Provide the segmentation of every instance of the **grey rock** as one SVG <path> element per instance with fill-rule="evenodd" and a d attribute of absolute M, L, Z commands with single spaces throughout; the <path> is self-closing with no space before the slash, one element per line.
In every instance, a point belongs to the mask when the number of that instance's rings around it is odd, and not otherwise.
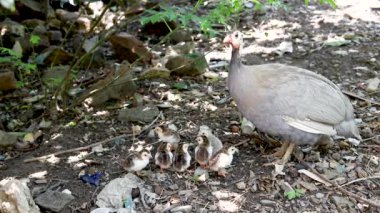
<path fill-rule="evenodd" d="M 141 122 L 150 122 L 154 120 L 159 114 L 160 113 L 158 108 L 154 106 L 141 106 L 137 107 L 123 110 L 120 111 L 118 116 L 118 120 L 125 122 L 130 122 L 128 121 L 136 122 L 140 121 Z"/>
<path fill-rule="evenodd" d="M 175 42 L 179 43 L 180 42 L 192 41 L 191 33 L 186 30 L 178 30 L 174 32 L 170 35 L 170 39 Z"/>
<path fill-rule="evenodd" d="M 271 200 L 269 200 L 263 199 L 265 200 L 260 200 L 260 204 L 264 205 L 265 206 L 271 206 L 275 207 L 276 206 L 276 202 Z"/>
<path fill-rule="evenodd" d="M 17 142 L 17 135 L 11 134 L 4 131 L 0 130 L 0 150 L 15 146 L 15 145 Z"/>
<path fill-rule="evenodd" d="M 322 159 L 320 159 L 320 154 L 319 152 L 311 151 L 311 153 L 307 155 L 306 154 L 305 161 L 314 162 L 318 162 Z"/>
<path fill-rule="evenodd" d="M 40 206 L 51 211 L 56 212 L 60 212 L 67 204 L 71 202 L 74 198 L 73 196 L 69 194 L 56 191 L 53 191 L 49 190 L 44 193 L 38 196 L 35 200 L 36 203 Z"/>
<path fill-rule="evenodd" d="M 315 197 L 316 195 L 316 198 L 321 199 L 326 196 L 322 193 L 316 193 Z"/>
<path fill-rule="evenodd" d="M 368 138 L 373 136 L 373 133 L 370 127 L 367 127 L 363 128 L 361 132 L 364 138 Z"/>
<path fill-rule="evenodd" d="M 236 183 L 236 187 L 241 190 L 245 189 L 246 187 L 246 186 L 245 182 L 241 182 L 243 181 Z"/>
<path fill-rule="evenodd" d="M 192 206 L 191 205 L 188 205 L 184 206 L 179 206 L 171 209 L 170 212 L 181 213 L 186 213 L 191 212 L 192 208 Z"/>
<path fill-rule="evenodd" d="M 348 200 L 348 199 L 338 196 L 332 196 L 332 199 L 335 204 L 336 205 L 338 209 L 346 209 L 347 207 L 351 210 L 348 212 L 356 212 L 355 209 L 355 204 Z"/>
<path fill-rule="evenodd" d="M 30 190 L 27 185 L 27 182 L 29 182 L 29 179 L 23 179 L 19 180 L 15 179 L 6 178 L 0 181 L 0 203 L 2 204 L 1 208 L 1 212 L 20 212 L 37 213 L 41 212 L 39 208 L 35 203 L 31 194 Z"/>
<path fill-rule="evenodd" d="M 373 92 L 377 90 L 379 86 L 380 82 L 380 78 L 376 77 L 375 78 L 369 79 L 366 81 L 367 85 L 367 86 L 366 90 L 370 92 Z"/>
<path fill-rule="evenodd" d="M 178 190 L 179 188 L 177 184 L 172 184 L 174 185 L 170 185 L 169 188 L 172 190 Z"/>
<path fill-rule="evenodd" d="M 169 58 L 165 65 L 166 68 L 170 70 L 173 73 L 180 76 L 197 76 L 202 74 L 206 72 L 207 66 L 207 62 L 204 55 L 202 54 L 196 53 L 192 53 L 194 54 L 178 55 L 170 57 Z"/>
<path fill-rule="evenodd" d="M 339 174 L 334 170 L 328 169 L 324 172 L 326 173 L 324 174 L 326 178 L 330 180 L 338 176 Z"/>
<path fill-rule="evenodd" d="M 338 161 L 342 158 L 341 157 L 340 153 L 336 152 L 332 154 L 332 158 L 337 161 Z"/>

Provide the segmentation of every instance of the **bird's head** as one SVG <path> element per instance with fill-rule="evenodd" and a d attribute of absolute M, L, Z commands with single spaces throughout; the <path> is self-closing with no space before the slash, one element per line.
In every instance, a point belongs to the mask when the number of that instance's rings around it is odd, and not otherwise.
<path fill-rule="evenodd" d="M 152 158 L 152 156 L 150 152 L 146 150 L 142 150 L 144 151 L 141 151 L 140 156 L 142 159 L 146 160 Z"/>
<path fill-rule="evenodd" d="M 239 151 L 236 147 L 232 146 L 228 148 L 227 152 L 232 155 L 239 152 Z"/>
<path fill-rule="evenodd" d="M 155 126 L 154 132 L 159 135 L 160 134 L 164 133 L 163 132 L 163 128 L 161 126 L 157 126 L 156 128 Z"/>
<path fill-rule="evenodd" d="M 203 144 L 207 145 L 209 141 L 208 140 L 208 139 L 205 134 L 202 134 L 196 138 L 196 142 L 199 144 Z"/>
<path fill-rule="evenodd" d="M 228 35 L 224 38 L 223 43 L 226 45 L 231 45 L 233 49 L 240 49 L 243 43 L 243 35 L 240 31 L 236 31 L 231 34 Z"/>

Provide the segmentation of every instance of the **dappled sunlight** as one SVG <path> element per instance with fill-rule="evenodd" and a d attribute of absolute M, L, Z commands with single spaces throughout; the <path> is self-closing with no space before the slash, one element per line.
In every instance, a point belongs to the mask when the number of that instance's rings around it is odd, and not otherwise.
<path fill-rule="evenodd" d="M 76 163 L 84 159 L 89 155 L 92 154 L 87 152 L 87 151 L 83 151 L 78 154 L 76 155 L 69 156 L 67 160 L 67 163 L 71 164 L 72 163 Z"/>
<path fill-rule="evenodd" d="M 61 159 L 53 155 L 53 156 L 50 157 L 46 159 L 46 163 L 47 162 L 51 164 L 58 164 L 61 160 Z"/>
<path fill-rule="evenodd" d="M 227 190 L 220 190 L 216 191 L 213 191 L 212 194 L 214 196 L 219 200 L 217 205 L 221 211 L 228 212 L 238 212 L 243 204 L 244 204 L 246 198 L 244 196 L 245 193 L 238 193 Z"/>
<path fill-rule="evenodd" d="M 28 175 L 28 178 L 39 179 L 45 179 L 47 174 L 49 173 L 45 170 L 43 171 L 35 172 L 33 173 Z"/>

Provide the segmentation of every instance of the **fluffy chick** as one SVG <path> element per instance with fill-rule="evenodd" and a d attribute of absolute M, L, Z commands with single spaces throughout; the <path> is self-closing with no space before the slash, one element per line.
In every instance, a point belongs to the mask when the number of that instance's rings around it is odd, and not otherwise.
<path fill-rule="evenodd" d="M 164 126 L 157 126 L 154 130 L 154 131 L 158 136 L 160 141 L 167 142 L 171 144 L 173 149 L 175 150 L 177 147 L 180 140 L 180 135 L 175 131 L 171 129 Z"/>
<path fill-rule="evenodd" d="M 209 161 L 209 166 L 210 170 L 219 172 L 218 173 L 218 175 L 225 177 L 227 173 L 225 169 L 226 168 L 230 166 L 233 160 L 233 154 L 239 151 L 238 150 L 236 147 L 232 146 L 227 149 L 225 148 L 221 150 L 212 157 Z"/>
<path fill-rule="evenodd" d="M 179 172 L 183 172 L 190 166 L 191 158 L 191 157 L 188 151 L 189 144 L 185 143 L 179 145 L 175 152 L 173 162 L 173 167 L 175 171 Z"/>
<path fill-rule="evenodd" d="M 196 140 L 198 144 L 195 149 L 195 160 L 199 163 L 202 168 L 206 168 L 209 160 L 210 160 L 211 157 L 213 152 L 213 147 L 212 147 L 210 142 L 206 136 L 205 135 L 201 135 L 196 138 Z"/>
<path fill-rule="evenodd" d="M 161 143 L 157 149 L 157 151 L 155 155 L 155 164 L 159 166 L 162 173 L 163 169 L 167 169 L 170 168 L 171 165 L 173 160 L 173 154 L 171 151 L 171 144 L 166 142 L 161 142 Z"/>
<path fill-rule="evenodd" d="M 198 136 L 199 136 L 203 135 L 207 137 L 212 147 L 212 155 L 214 155 L 218 152 L 223 148 L 223 145 L 220 139 L 213 134 L 211 128 L 205 125 L 201 125 L 199 129 Z"/>
<path fill-rule="evenodd" d="M 132 172 L 136 172 L 140 171 L 146 167 L 149 163 L 151 157 L 152 158 L 150 151 L 146 149 L 142 149 L 141 151 L 132 153 L 128 156 L 127 157 L 125 161 L 123 162 L 122 167 L 127 171 Z"/>

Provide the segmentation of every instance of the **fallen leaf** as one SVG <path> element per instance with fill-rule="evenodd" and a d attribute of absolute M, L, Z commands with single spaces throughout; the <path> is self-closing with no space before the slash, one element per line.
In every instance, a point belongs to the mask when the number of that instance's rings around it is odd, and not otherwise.
<path fill-rule="evenodd" d="M 315 174 L 307 170 L 303 169 L 299 170 L 298 171 L 298 172 L 307 176 L 314 180 L 315 180 L 326 185 L 327 186 L 331 186 L 331 184 L 325 181 L 319 177 Z"/>

